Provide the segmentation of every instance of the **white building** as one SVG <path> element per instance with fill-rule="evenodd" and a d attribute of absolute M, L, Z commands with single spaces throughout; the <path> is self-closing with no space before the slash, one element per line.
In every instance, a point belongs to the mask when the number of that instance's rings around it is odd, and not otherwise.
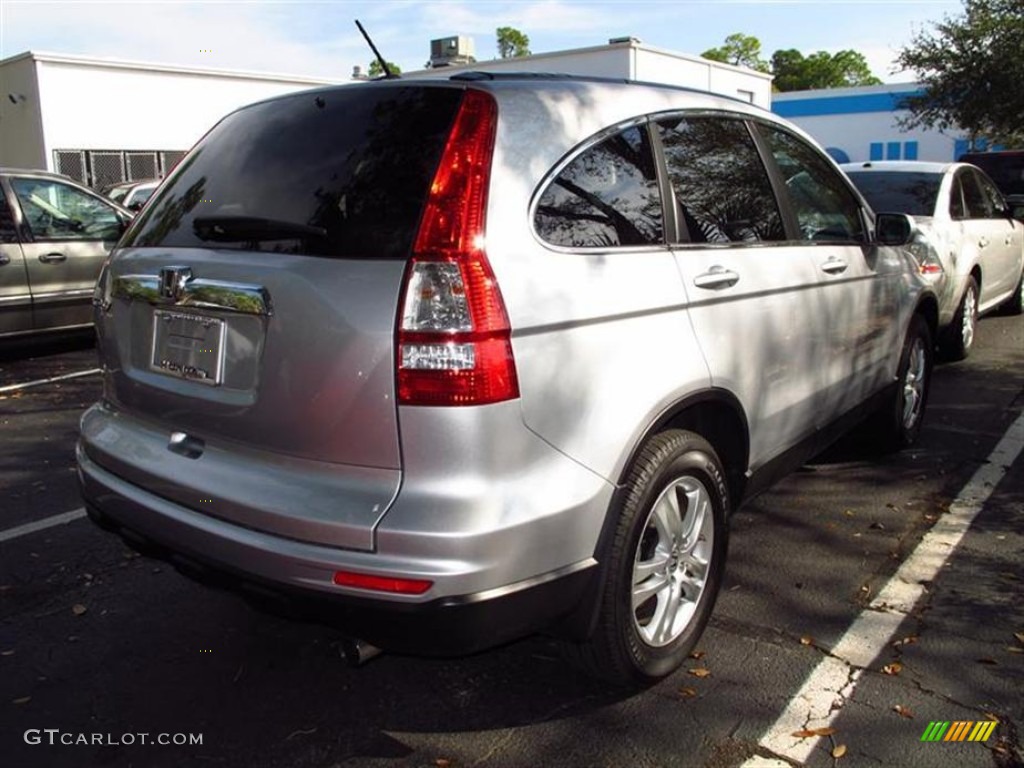
<path fill-rule="evenodd" d="M 519 72 L 547 72 L 663 83 L 731 96 L 770 109 L 772 101 L 771 75 L 690 55 L 646 45 L 633 38 L 610 40 L 608 44 L 578 49 L 536 54 L 526 57 L 480 61 L 471 64 L 418 71 L 405 76 L 444 78 L 463 70 Z"/>
<path fill-rule="evenodd" d="M 905 98 L 922 92 L 916 83 L 905 83 L 862 87 L 813 90 L 773 94 L 772 111 L 792 121 L 808 132 L 840 162 L 858 162 L 872 160 L 914 160 L 947 162 L 955 160 L 968 149 L 969 143 L 962 131 L 952 130 L 948 132 L 924 128 L 903 129 L 898 121 L 910 113 L 900 105 Z"/>
<path fill-rule="evenodd" d="M 278 95 L 312 87 L 352 83 L 348 75 L 333 79 L 181 67 L 28 51 L 0 61 L 0 166 L 46 169 L 62 173 L 99 188 L 119 181 L 163 176 L 222 116 L 241 106 Z M 630 38 L 595 47 L 425 70 L 406 76 L 447 77 L 461 70 L 542 71 L 668 83 L 732 96 L 769 108 L 771 100 L 771 77 L 751 70 L 646 46 Z"/>
<path fill-rule="evenodd" d="M 28 52 L 0 61 L 0 166 L 47 169 L 68 175 L 97 187 L 125 179 L 153 178 L 163 174 L 224 115 L 245 104 L 289 92 L 338 82 L 314 78 L 179 67 L 34 52 Z"/>

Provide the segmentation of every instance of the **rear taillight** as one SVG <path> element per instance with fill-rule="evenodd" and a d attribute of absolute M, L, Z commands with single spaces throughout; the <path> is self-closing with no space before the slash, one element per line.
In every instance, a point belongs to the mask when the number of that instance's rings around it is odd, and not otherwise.
<path fill-rule="evenodd" d="M 398 323 L 397 346 L 398 396 L 399 404 L 450 406 L 492 403 L 517 398 L 519 392 L 511 344 L 510 326 L 501 295 L 484 250 L 485 214 L 497 115 L 496 103 L 489 94 L 471 90 L 465 93 L 432 184 L 405 277 Z"/>

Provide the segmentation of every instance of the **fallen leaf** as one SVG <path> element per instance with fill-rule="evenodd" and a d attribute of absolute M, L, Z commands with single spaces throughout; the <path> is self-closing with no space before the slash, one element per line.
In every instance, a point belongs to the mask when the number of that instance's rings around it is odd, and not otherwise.
<path fill-rule="evenodd" d="M 917 636 L 908 636 L 903 638 L 892 643 L 893 647 L 899 647 L 905 645 L 915 644 L 917 641 Z"/>
<path fill-rule="evenodd" d="M 834 728 L 828 727 L 820 727 L 822 728 L 804 729 L 792 733 L 791 736 L 798 738 L 825 737 L 833 735 L 836 731 Z"/>
<path fill-rule="evenodd" d="M 688 669 L 689 674 L 699 678 L 705 678 L 710 676 L 711 672 L 708 668 L 701 668 Z"/>
<path fill-rule="evenodd" d="M 450 764 L 449 759 L 439 758 L 434 761 L 436 768 L 449 768 Z"/>
<path fill-rule="evenodd" d="M 684 698 L 692 698 L 696 697 L 698 693 L 696 689 L 692 687 L 687 686 L 682 688 L 678 691 L 679 695 Z"/>
<path fill-rule="evenodd" d="M 843 757 L 847 753 L 847 748 L 845 744 L 839 744 L 832 750 L 831 755 L 834 759 L 838 759 Z"/>
<path fill-rule="evenodd" d="M 992 713 L 988 712 L 984 712 L 985 717 L 989 719 L 998 723 L 1001 722 L 1000 718 L 996 715 Z"/>
<path fill-rule="evenodd" d="M 977 663 L 988 665 L 997 665 L 998 662 L 994 659 L 990 657 L 983 657 L 976 659 Z"/>
<path fill-rule="evenodd" d="M 898 662 L 894 662 L 883 666 L 882 670 L 884 674 L 894 676 L 899 674 L 902 669 L 902 665 Z"/>
<path fill-rule="evenodd" d="M 885 530 L 885 525 L 879 522 L 874 522 L 869 525 L 869 529 L 876 530 Z"/>
<path fill-rule="evenodd" d="M 1024 632 L 1017 632 L 1013 634 L 1015 635 L 1014 636 L 1020 643 L 1024 644 Z"/>
<path fill-rule="evenodd" d="M 16 705 L 20 705 L 28 703 L 31 699 L 31 696 L 27 696 L 19 698 L 13 700 L 12 703 Z"/>
<path fill-rule="evenodd" d="M 856 514 L 854 510 L 846 509 L 848 510 L 844 510 L 844 514 L 848 517 L 852 517 Z"/>
<path fill-rule="evenodd" d="M 72 606 L 72 613 L 77 616 L 80 616 L 86 613 L 88 609 L 85 605 L 80 604 L 76 604 Z"/>
<path fill-rule="evenodd" d="M 3 657 L 14 655 L 15 651 L 12 649 L 8 649 L 1 652 L 0 651 L 0 656 L 5 656 Z"/>
<path fill-rule="evenodd" d="M 810 646 L 814 644 L 814 638 L 809 635 L 805 635 L 800 638 L 800 643 L 806 646 Z"/>
<path fill-rule="evenodd" d="M 690 658 L 699 660 L 699 659 L 703 658 L 706 654 L 703 650 L 697 650 L 690 653 L 689 656 Z"/>
<path fill-rule="evenodd" d="M 912 712 L 907 708 L 900 705 L 894 705 L 893 710 L 902 717 L 903 717 L 911 720 L 914 716 Z"/>
<path fill-rule="evenodd" d="M 1005 649 L 1008 652 L 1018 654 L 1024 654 L 1024 648 L 1017 646 L 1006 646 Z"/>

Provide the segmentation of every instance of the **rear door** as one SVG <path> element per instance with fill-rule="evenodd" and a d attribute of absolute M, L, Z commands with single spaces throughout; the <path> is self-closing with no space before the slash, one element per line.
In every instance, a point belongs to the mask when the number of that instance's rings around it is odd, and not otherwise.
<path fill-rule="evenodd" d="M 5 187 L 0 183 L 0 336 L 32 330 L 31 296 L 25 265 L 18 234 L 18 229 L 16 221 L 8 201 Z"/>
<path fill-rule="evenodd" d="M 86 325 L 92 322 L 91 301 L 94 287 L 103 262 L 123 230 L 123 223 L 116 209 L 96 196 L 61 181 L 45 177 L 10 176 L 10 184 L 21 210 L 27 236 L 22 245 L 33 302 L 33 328 L 39 330 Z"/>
<path fill-rule="evenodd" d="M 751 438 L 750 461 L 754 469 L 814 432 L 823 401 L 822 360 L 828 340 L 816 270 L 807 249 L 787 241 L 785 227 L 768 174 L 746 122 L 739 118 L 717 115 L 660 117 L 654 124 L 662 147 L 674 202 L 667 207 L 674 221 L 674 255 L 688 295 L 691 320 L 710 369 L 713 384 L 736 394 L 746 411 Z"/>

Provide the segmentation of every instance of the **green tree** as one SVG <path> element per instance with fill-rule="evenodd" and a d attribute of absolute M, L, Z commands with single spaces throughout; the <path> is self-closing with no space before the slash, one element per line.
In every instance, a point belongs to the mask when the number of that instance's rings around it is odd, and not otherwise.
<path fill-rule="evenodd" d="M 496 29 L 497 47 L 500 58 L 504 59 L 531 55 L 529 48 L 529 37 L 521 31 L 511 27 L 500 27 Z"/>
<path fill-rule="evenodd" d="M 375 59 L 370 62 L 368 69 L 368 73 L 371 78 L 378 77 L 385 75 L 384 70 L 379 60 Z M 388 61 L 387 65 L 392 74 L 397 75 L 401 73 L 400 67 L 392 62 Z"/>
<path fill-rule="evenodd" d="M 795 49 L 781 49 L 773 52 L 771 68 L 775 78 L 773 84 L 777 91 L 792 91 L 812 89 L 870 85 L 879 85 L 882 81 L 873 75 L 865 58 L 861 53 L 851 50 L 842 50 L 832 54 L 822 50 L 805 56 Z"/>
<path fill-rule="evenodd" d="M 897 61 L 903 68 L 914 71 L 924 91 L 903 101 L 911 115 L 901 121 L 904 127 L 924 126 L 942 129 L 958 127 L 967 131 L 972 140 L 978 137 L 1009 145 L 1024 143 L 1024 0 L 965 0 L 963 16 L 950 17 L 915 35 L 910 44 L 900 51 Z"/>
<path fill-rule="evenodd" d="M 761 58 L 761 44 L 758 37 L 735 33 L 726 37 L 724 44 L 720 47 L 706 50 L 700 55 L 704 58 L 734 65 L 747 67 L 754 70 L 767 73 L 769 69 L 768 63 Z"/>

